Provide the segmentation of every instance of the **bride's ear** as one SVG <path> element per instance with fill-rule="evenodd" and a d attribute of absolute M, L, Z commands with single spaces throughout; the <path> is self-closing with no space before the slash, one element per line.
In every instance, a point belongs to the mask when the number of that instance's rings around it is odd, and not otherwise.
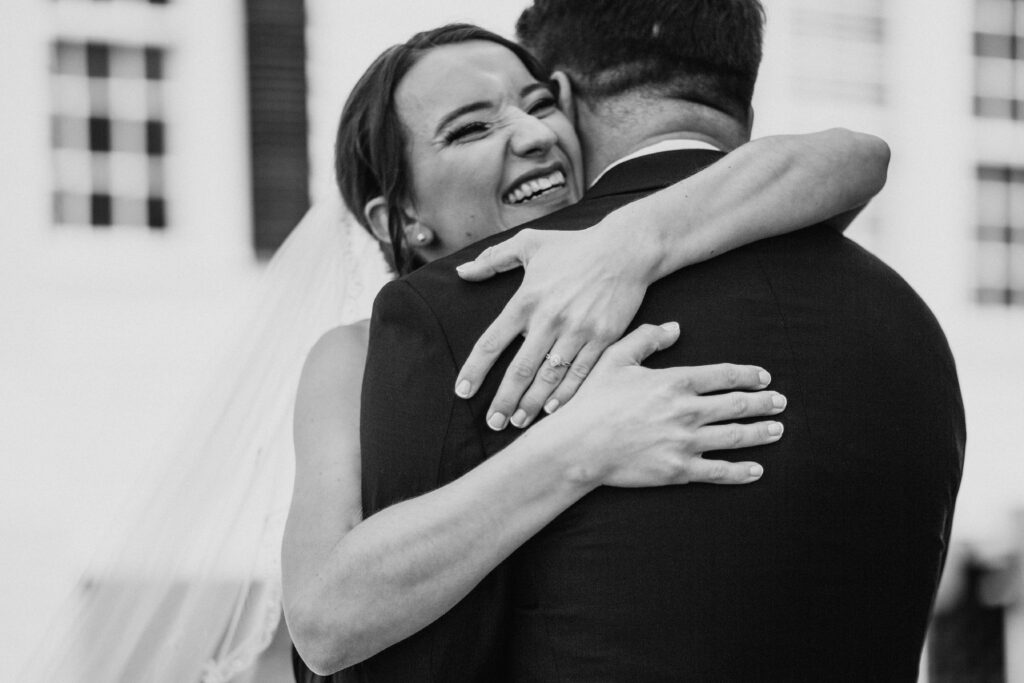
<path fill-rule="evenodd" d="M 561 71 L 554 71 L 551 75 L 551 80 L 555 81 L 558 85 L 558 101 L 559 107 L 569 120 L 575 124 L 575 105 L 571 83 L 567 75 Z"/>
<path fill-rule="evenodd" d="M 376 239 L 383 243 L 391 244 L 392 240 L 389 229 L 389 210 L 386 202 L 383 197 L 378 196 L 370 200 L 364 207 L 364 215 Z M 429 227 L 423 225 L 412 215 L 406 212 L 403 216 L 403 230 L 407 243 L 415 247 L 426 247 L 434 241 L 435 235 Z"/>
<path fill-rule="evenodd" d="M 368 201 L 364 207 L 364 216 L 367 221 L 374 236 L 377 240 L 383 243 L 390 244 L 392 240 L 389 232 L 388 209 L 387 204 L 383 197 L 379 196 Z"/>

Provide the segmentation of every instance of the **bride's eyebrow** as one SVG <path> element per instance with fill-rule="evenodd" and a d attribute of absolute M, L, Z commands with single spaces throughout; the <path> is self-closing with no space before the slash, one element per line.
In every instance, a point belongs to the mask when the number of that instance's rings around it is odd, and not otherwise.
<path fill-rule="evenodd" d="M 435 135 L 440 134 L 442 130 L 459 117 L 469 113 L 486 109 L 491 107 L 493 103 L 486 101 L 477 101 L 460 106 L 445 115 L 438 124 L 435 130 Z"/>
<path fill-rule="evenodd" d="M 535 82 L 524 87 L 520 92 L 520 98 L 524 98 L 537 90 L 544 90 L 551 91 L 551 83 Z"/>

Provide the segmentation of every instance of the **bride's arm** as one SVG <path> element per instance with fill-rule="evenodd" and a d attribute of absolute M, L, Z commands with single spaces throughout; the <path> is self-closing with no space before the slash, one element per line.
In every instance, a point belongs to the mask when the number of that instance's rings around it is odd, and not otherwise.
<path fill-rule="evenodd" d="M 708 424 L 745 416 L 778 414 L 771 391 L 734 392 L 763 389 L 770 379 L 754 366 L 719 366 L 650 370 L 637 366 L 648 354 L 672 344 L 679 335 L 678 325 L 659 327 L 646 325 L 610 348 L 575 402 L 457 480 L 429 493 L 395 504 L 361 521 L 359 430 L 360 390 L 366 346 L 364 331 L 343 328 L 330 333 L 313 349 L 302 375 L 295 414 L 296 482 L 283 547 L 284 608 L 290 632 L 305 661 L 316 673 L 327 674 L 356 663 L 411 635 L 447 612 L 506 557 L 563 510 L 598 485 L 647 486 L 698 481 L 742 484 L 758 480 L 761 468 L 750 462 L 732 463 L 699 458 L 700 451 L 768 443 L 779 439 L 768 431 L 769 422 L 724 426 Z M 451 396 L 441 384 L 438 403 Z M 709 396 L 699 395 L 729 389 L 734 393 Z M 642 430 L 625 428 L 632 422 L 645 424 Z M 413 461 L 428 454 L 402 453 Z M 399 396 L 388 399 L 390 405 L 407 399 Z M 418 340 L 407 351 L 414 355 Z"/>
<path fill-rule="evenodd" d="M 488 424 L 502 425 L 510 416 L 515 426 L 526 426 L 544 406 L 549 412 L 570 399 L 603 350 L 623 332 L 638 309 L 648 285 L 667 274 L 751 242 L 827 221 L 826 225 L 843 230 L 863 206 L 884 186 L 890 149 L 879 137 L 834 128 L 817 134 L 763 137 L 740 147 L 702 171 L 656 193 L 614 211 L 593 228 L 577 232 L 523 231 L 459 268 L 461 277 L 476 281 L 522 265 L 527 269 L 522 286 L 475 346 L 455 383 L 456 394 L 465 398 L 474 394 L 497 358 L 516 337 L 526 336 L 487 413 Z M 569 370 L 550 367 L 542 362 L 548 352 L 574 362 Z"/>

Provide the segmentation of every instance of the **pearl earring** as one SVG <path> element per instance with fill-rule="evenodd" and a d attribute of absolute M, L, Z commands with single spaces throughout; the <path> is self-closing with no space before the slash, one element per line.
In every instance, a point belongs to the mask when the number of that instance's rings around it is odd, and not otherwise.
<path fill-rule="evenodd" d="M 429 236 L 424 232 L 420 232 L 415 235 L 416 242 L 420 245 L 425 245 L 429 240 Z"/>

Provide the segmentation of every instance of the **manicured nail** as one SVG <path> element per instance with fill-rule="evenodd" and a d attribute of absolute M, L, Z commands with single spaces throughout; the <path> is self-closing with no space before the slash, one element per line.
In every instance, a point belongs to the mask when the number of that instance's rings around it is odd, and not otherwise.
<path fill-rule="evenodd" d="M 471 263 L 469 262 L 461 264 L 460 265 L 456 267 L 456 271 L 461 274 L 467 271 Z"/>
<path fill-rule="evenodd" d="M 459 397 L 466 398 L 470 397 L 472 386 L 469 380 L 465 380 L 460 381 L 456 388 L 456 393 Z"/>
<path fill-rule="evenodd" d="M 762 476 L 764 470 L 762 466 L 756 464 L 749 467 L 749 475 L 753 478 L 758 478 Z"/>
<path fill-rule="evenodd" d="M 559 407 L 560 403 L 558 399 L 553 398 L 544 405 L 544 409 L 545 413 L 550 414 L 554 412 Z"/>
<path fill-rule="evenodd" d="M 526 425 L 527 415 L 526 411 L 522 409 L 517 409 L 511 418 L 511 423 L 515 426 L 521 428 Z"/>
<path fill-rule="evenodd" d="M 668 323 L 661 324 L 660 327 L 665 330 L 669 332 L 677 332 L 679 329 L 679 322 L 666 322 Z"/>
<path fill-rule="evenodd" d="M 487 422 L 490 428 L 495 431 L 501 431 L 507 426 L 507 419 L 503 414 L 495 412 L 488 418 Z"/>
<path fill-rule="evenodd" d="M 761 370 L 759 373 L 759 379 L 764 387 L 771 383 L 771 376 L 766 370 Z"/>
<path fill-rule="evenodd" d="M 779 422 L 772 422 L 768 424 L 767 429 L 768 434 L 772 436 L 781 436 L 784 430 L 783 424 Z"/>
<path fill-rule="evenodd" d="M 778 409 L 786 408 L 787 403 L 786 397 L 780 394 L 773 395 L 771 400 L 774 407 Z"/>

